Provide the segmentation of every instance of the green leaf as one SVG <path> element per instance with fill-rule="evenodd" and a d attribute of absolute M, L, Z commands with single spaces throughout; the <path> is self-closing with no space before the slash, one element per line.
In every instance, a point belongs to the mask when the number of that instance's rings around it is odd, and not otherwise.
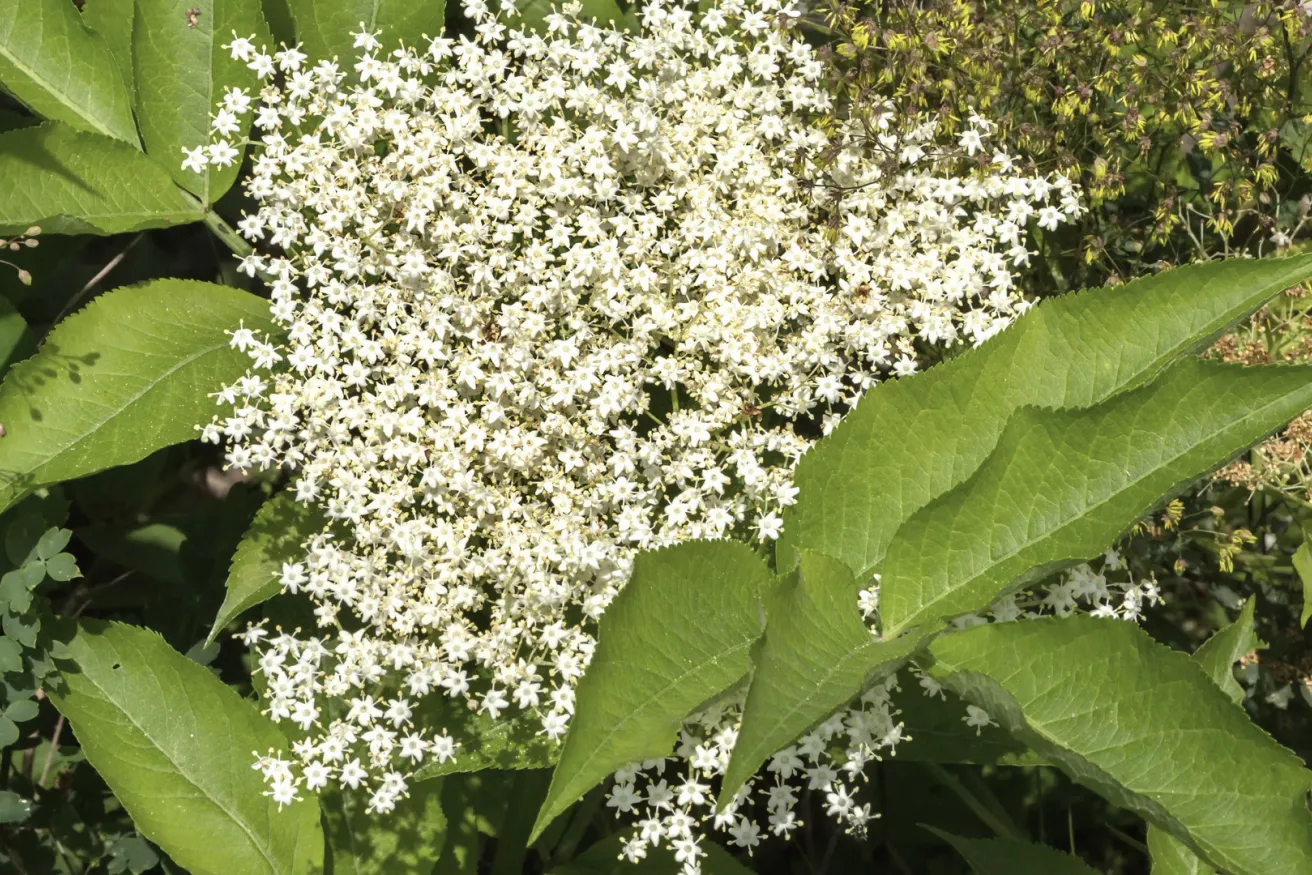
<path fill-rule="evenodd" d="M 1241 704 L 1246 692 L 1234 677 L 1233 666 L 1241 657 L 1264 645 L 1254 631 L 1254 612 L 1256 600 L 1250 597 L 1236 620 L 1210 637 L 1193 655 L 1194 660 L 1200 665 L 1217 686 L 1225 692 L 1235 704 Z"/>
<path fill-rule="evenodd" d="M 287 4 L 295 22 L 297 37 L 302 43 L 301 49 L 308 55 L 311 63 L 317 60 L 336 57 L 342 69 L 351 73 L 360 50 L 353 48 L 353 33 L 359 31 L 362 24 L 370 33 L 377 33 L 382 45 L 381 54 L 388 54 L 403 41 L 408 45 L 426 48 L 427 40 L 420 41 L 423 36 L 433 38 L 442 34 L 445 17 L 445 0 L 288 0 Z"/>
<path fill-rule="evenodd" d="M 220 410 L 211 395 L 244 373 L 251 363 L 246 354 L 229 346 L 229 332 L 242 325 L 260 332 L 273 328 L 265 302 L 246 292 L 206 283 L 178 280 L 160 280 L 108 292 L 55 327 L 36 356 L 10 370 L 0 388 L 0 422 L 6 426 L 0 510 L 9 507 L 33 489 L 142 459 L 156 449 L 197 437 L 197 428 Z"/>
<path fill-rule="evenodd" d="M 16 723 L 28 722 L 39 715 L 39 706 L 34 699 L 19 699 L 9 703 L 4 710 L 4 716 Z"/>
<path fill-rule="evenodd" d="M 86 28 L 75 5 L 65 0 L 26 0 L 0 5 L 0 84 L 38 115 L 136 146 L 139 142 L 130 107 L 130 93 L 112 54 L 101 37 Z"/>
<path fill-rule="evenodd" d="M 386 813 L 367 813 L 362 794 L 344 794 L 339 791 L 325 792 L 321 798 L 330 862 L 326 871 L 332 875 L 430 875 L 443 850 L 447 824 L 441 805 L 442 781 L 412 784 L 406 798 L 399 800 L 394 810 Z"/>
<path fill-rule="evenodd" d="M 14 743 L 19 737 L 19 731 L 15 723 L 7 718 L 0 716 L 0 747 L 6 747 Z"/>
<path fill-rule="evenodd" d="M 638 555 L 630 580 L 602 616 L 596 651 L 578 688 L 575 711 L 547 797 L 533 830 L 533 839 L 568 806 L 623 765 L 666 756 L 672 750 L 680 724 L 691 713 L 737 684 L 749 670 L 749 650 L 761 631 L 761 595 L 772 579 L 764 563 L 748 547 L 728 541 L 692 542 Z"/>
<path fill-rule="evenodd" d="M 741 727 L 720 792 L 721 803 L 730 799 L 767 759 L 857 696 L 865 688 L 896 670 L 924 641 L 928 635 L 910 635 L 894 641 L 882 641 L 875 637 L 858 613 L 858 594 L 861 588 L 845 564 L 820 554 L 803 550 L 797 572 L 774 589 L 767 600 L 767 631 L 752 657 L 754 669 Z"/>
<path fill-rule="evenodd" d="M 798 548 L 808 548 L 842 560 L 863 580 L 879 565 L 898 527 L 918 509 L 970 476 L 994 447 L 1010 415 L 1021 406 L 1085 407 L 1150 379 L 1181 355 L 1200 347 L 1284 289 L 1312 276 L 1312 255 L 1285 259 L 1224 261 L 1180 268 L 1121 286 L 1047 299 L 991 341 L 911 379 L 888 381 L 872 389 L 834 431 L 803 456 L 795 471 L 798 502 L 784 511 L 785 524 L 776 552 L 780 572 L 794 567 Z"/>
<path fill-rule="evenodd" d="M 1100 554 L 1150 509 L 1312 405 L 1312 367 L 1276 366 L 1250 368 L 1191 359 L 1179 363 L 1157 381 L 1088 409 L 1055 412 L 1029 408 L 1015 414 L 991 455 L 971 478 L 913 515 L 894 537 L 881 568 L 880 610 L 886 636 L 891 637 L 908 628 L 982 610 L 1000 596 L 1046 574 Z"/>
<path fill-rule="evenodd" d="M 1209 866 L 1183 844 L 1162 829 L 1149 825 L 1146 839 L 1152 866 L 1151 871 L 1152 875 L 1216 875 L 1216 870 Z"/>
<path fill-rule="evenodd" d="M 86 26 L 101 36 L 113 57 L 120 74 L 127 86 L 129 94 L 135 91 L 132 52 L 132 37 L 134 13 L 134 0 L 86 0 L 82 7 L 82 19 Z"/>
<path fill-rule="evenodd" d="M 107 527 L 88 527 L 77 530 L 77 537 L 98 556 L 161 581 L 182 585 L 188 583 L 180 554 L 187 537 L 186 533 L 174 525 L 156 522 L 133 527 L 125 530 Z"/>
<path fill-rule="evenodd" d="M 94 134 L 78 131 L 56 122 L 0 134 L 0 182 L 6 194 L 0 202 L 0 234 L 15 234 L 35 225 L 52 234 L 112 234 L 183 224 L 200 220 L 204 212 L 174 185 L 167 172 L 131 146 Z"/>
<path fill-rule="evenodd" d="M 111 788 L 142 834 L 165 850 L 179 864 L 194 875 L 306 875 L 322 867 L 323 841 L 318 808 L 311 797 L 281 809 L 267 796 L 260 773 L 251 768 L 254 755 L 285 748 L 286 741 L 275 725 L 207 670 L 173 650 L 154 632 L 117 623 L 82 620 L 68 644 L 68 661 L 60 665 L 65 690 L 50 697 L 72 726 L 88 760 Z"/>
<path fill-rule="evenodd" d="M 1302 583 L 1303 605 L 1300 618 L 1300 626 L 1305 629 L 1312 616 L 1312 538 L 1309 534 L 1309 529 L 1304 527 L 1304 540 L 1294 555 L 1292 561 L 1297 574 Z"/>
<path fill-rule="evenodd" d="M 1255 599 L 1249 598 L 1238 619 L 1216 633 L 1193 654 L 1194 661 L 1200 665 L 1211 679 L 1235 704 L 1241 704 L 1245 696 L 1243 688 L 1234 678 L 1233 665 L 1244 655 L 1263 645 L 1253 629 Z M 1213 875 L 1214 871 L 1180 842 L 1158 827 L 1149 825 L 1147 832 L 1147 841 L 1155 875 Z"/>
<path fill-rule="evenodd" d="M 173 180 L 207 204 L 213 203 L 233 185 L 240 171 L 241 157 L 227 168 L 209 167 L 202 173 L 182 169 L 183 151 L 210 143 L 211 120 L 228 89 L 239 88 L 258 93 L 260 80 L 245 62 L 233 58 L 223 45 L 232 41 L 234 32 L 242 37 L 253 37 L 257 46 L 273 41 L 258 0 L 136 0 L 136 16 L 132 39 L 136 87 L 136 109 L 145 151 L 169 172 Z M 244 152 L 244 140 L 251 118 L 249 112 L 239 117 L 243 127 L 228 139 Z"/>
<path fill-rule="evenodd" d="M 423 781 L 445 775 L 475 772 L 487 769 L 516 770 L 544 768 L 555 764 L 561 748 L 560 744 L 549 740 L 541 732 L 541 721 L 531 714 L 493 719 L 486 713 L 478 714 L 463 705 L 446 699 L 431 698 L 418 704 L 416 719 L 436 731 L 445 730 L 458 744 L 455 759 L 442 763 L 430 762 L 416 770 L 414 780 Z"/>
<path fill-rule="evenodd" d="M 992 765 L 1041 765 L 1042 761 L 1000 727 L 988 726 L 977 728 L 965 725 L 966 704 L 954 695 L 947 694 L 946 698 L 928 694 L 922 686 L 909 677 L 892 696 L 892 703 L 897 712 L 897 718 L 904 726 L 905 740 L 897 746 L 896 755 L 900 761 Z"/>
<path fill-rule="evenodd" d="M 27 820 L 32 811 L 32 804 L 29 800 L 11 791 L 0 791 L 0 824 L 8 824 L 21 823 Z"/>
<path fill-rule="evenodd" d="M 4 374 L 10 365 L 27 357 L 35 351 L 36 345 L 35 338 L 29 329 L 27 322 L 7 298 L 0 297 L 0 377 Z"/>
<path fill-rule="evenodd" d="M 22 671 L 22 648 L 15 642 L 7 638 L 0 638 L 0 674 Z"/>
<path fill-rule="evenodd" d="M 613 834 L 591 845 L 587 850 L 567 863 L 552 868 L 547 875 L 681 875 L 684 865 L 675 860 L 674 854 L 664 848 L 648 848 L 647 857 L 634 864 L 619 857 L 624 844 L 631 835 L 631 830 Z M 699 860 L 703 875 L 751 875 L 752 870 L 746 867 L 720 846 L 706 840 L 701 845 L 707 855 Z"/>
<path fill-rule="evenodd" d="M 284 491 L 272 497 L 262 505 L 233 555 L 228 577 L 226 594 L 206 641 L 213 642 L 224 627 L 246 610 L 265 601 L 281 592 L 280 576 L 284 563 L 296 564 L 305 561 L 305 541 L 323 530 L 327 522 L 325 515 L 317 506 L 296 501 L 293 493 Z"/>
<path fill-rule="evenodd" d="M 53 557 L 45 563 L 45 572 L 53 580 L 59 582 L 67 582 L 81 575 L 80 571 L 77 566 L 75 557 L 67 553 L 61 553 Z"/>
<path fill-rule="evenodd" d="M 1099 875 L 1096 871 L 1077 857 L 1066 854 L 1047 846 L 1004 838 L 974 839 L 957 836 L 929 827 L 924 827 L 951 845 L 966 859 L 975 875 Z"/>
<path fill-rule="evenodd" d="M 63 550 L 67 546 L 72 534 L 70 530 L 55 527 L 49 529 L 39 538 L 35 548 L 37 557 L 43 561 L 47 561 Z"/>
<path fill-rule="evenodd" d="M 1074 615 L 1065 618 L 989 624 L 942 636 L 932 643 L 933 673 L 949 687 L 982 708 L 1032 750 L 1114 804 L 1136 812 L 1173 835 L 1216 866 L 1237 875 L 1300 871 L 1312 854 L 1312 819 L 1303 802 L 1312 777 L 1299 760 L 1254 725 L 1189 656 L 1158 644 L 1134 623 Z"/>

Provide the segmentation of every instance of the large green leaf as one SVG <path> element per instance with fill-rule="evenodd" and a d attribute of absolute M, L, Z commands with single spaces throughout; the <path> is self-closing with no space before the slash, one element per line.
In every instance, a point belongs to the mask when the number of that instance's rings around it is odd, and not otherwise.
<path fill-rule="evenodd" d="M 82 5 L 82 18 L 85 24 L 103 38 L 130 93 L 134 91 L 134 77 L 132 57 L 132 36 L 134 12 L 134 0 L 90 0 Z"/>
<path fill-rule="evenodd" d="M 243 37 L 254 36 L 256 44 L 268 44 L 272 39 L 262 14 L 260 0 L 136 0 L 136 18 L 132 36 L 136 91 L 136 110 L 146 152 L 167 169 L 174 180 L 207 204 L 214 202 L 235 183 L 240 167 L 240 158 L 227 168 L 208 167 L 204 173 L 182 169 L 183 151 L 209 143 L 212 119 L 228 88 L 258 92 L 258 78 L 245 62 L 233 58 L 222 46 L 232 41 L 234 32 Z M 251 114 L 240 115 L 241 129 L 227 138 L 242 150 Z"/>
<path fill-rule="evenodd" d="M 243 324 L 254 330 L 272 328 L 265 301 L 230 287 L 190 281 L 161 280 L 109 292 L 60 323 L 47 337 L 38 354 L 10 370 L 0 388 L 0 421 L 8 431 L 0 451 L 0 510 L 9 507 L 33 489 L 142 459 L 156 449 L 196 437 L 198 428 L 220 410 L 211 395 L 244 373 L 251 362 L 245 353 L 230 347 L 228 333 Z"/>
<path fill-rule="evenodd" d="M 1151 825 L 1147 829 L 1146 842 L 1151 860 L 1151 875 L 1215 875 L 1216 870 L 1204 862 L 1181 842 L 1162 829 Z"/>
<path fill-rule="evenodd" d="M 139 143 L 131 112 L 129 91 L 113 56 L 100 35 L 87 30 L 75 5 L 67 0 L 25 0 L 0 4 L 0 84 L 39 115 L 134 145 Z"/>
<path fill-rule="evenodd" d="M 285 739 L 272 722 L 204 667 L 174 651 L 155 632 L 116 623 L 86 620 L 80 623 L 60 667 L 65 688 L 50 697 L 73 727 L 85 756 L 114 792 L 140 831 L 193 875 L 308 875 L 321 869 L 324 842 L 316 803 L 311 796 L 282 809 L 266 795 L 261 775 L 252 769 L 253 755 L 286 748 Z"/>
<path fill-rule="evenodd" d="M 1233 665 L 1243 656 L 1262 645 L 1254 630 L 1254 610 L 1256 601 L 1250 598 L 1237 620 L 1214 634 L 1193 656 L 1194 661 L 1200 665 L 1215 684 L 1225 692 L 1234 703 L 1240 704 L 1245 696 L 1244 690 L 1234 678 Z M 1214 875 L 1214 870 L 1200 859 L 1184 845 L 1161 828 L 1150 825 L 1147 831 L 1147 842 L 1151 856 L 1154 875 Z"/>
<path fill-rule="evenodd" d="M 630 581 L 606 611 L 600 624 L 597 650 L 578 688 L 575 713 L 550 788 L 534 830 L 534 837 L 577 798 L 625 764 L 664 757 L 672 750 L 680 724 L 687 716 L 740 681 L 749 669 L 749 650 L 761 633 L 761 595 L 772 579 L 767 567 L 748 547 L 728 541 L 692 542 L 638 555 Z"/>
<path fill-rule="evenodd" d="M 1115 804 L 1135 811 L 1176 837 L 1217 867 L 1237 875 L 1302 872 L 1312 855 L 1312 818 L 1303 801 L 1312 777 L 1298 759 L 1255 726 L 1191 657 L 1158 644 L 1134 623 L 1074 615 L 1065 618 L 989 624 L 939 637 L 930 646 L 936 678 L 989 713 L 1030 748 Z"/>
<path fill-rule="evenodd" d="M 118 141 L 90 133 L 78 131 L 60 123 L 52 122 L 0 134 L 0 217 L 0 234 L 20 232 L 35 224 L 50 234 L 113 234 L 199 221 L 204 212 L 174 185 L 167 172 L 136 149 Z"/>
<path fill-rule="evenodd" d="M 1245 691 L 1234 677 L 1233 666 L 1244 656 L 1263 646 L 1254 629 L 1254 613 L 1256 602 L 1255 598 L 1250 598 L 1235 621 L 1217 632 L 1194 653 L 1193 657 L 1218 687 L 1222 689 L 1233 702 L 1240 705 L 1245 697 Z"/>
<path fill-rule="evenodd" d="M 1312 276 L 1312 255 L 1285 259 L 1216 262 L 1182 268 L 1113 288 L 1082 292 L 1044 301 L 993 340 L 913 378 L 887 382 L 872 389 L 835 430 L 802 458 L 794 474 L 799 500 L 785 512 L 785 526 L 777 548 L 779 570 L 792 568 L 798 548 L 809 548 L 842 560 L 863 579 L 880 563 L 897 528 L 923 505 L 969 477 L 993 448 L 1009 416 L 1021 406 L 1074 407 L 1091 405 L 1150 379 L 1179 356 L 1202 345 L 1284 289 Z"/>
<path fill-rule="evenodd" d="M 394 810 L 386 813 L 368 813 L 361 794 L 343 793 L 339 791 L 324 792 L 321 801 L 328 844 L 329 863 L 326 870 L 329 875 L 431 875 L 444 847 L 447 824 L 441 805 L 442 781 L 434 781 L 411 785 L 408 797 L 398 801 Z"/>
<path fill-rule="evenodd" d="M 296 26 L 297 37 L 311 61 L 336 57 L 344 70 L 350 72 L 359 53 L 353 46 L 353 34 L 363 27 L 371 33 L 378 33 L 385 54 L 390 53 L 401 41 L 410 46 L 427 46 L 422 36 L 437 37 L 442 33 L 445 16 L 445 0 L 286 0 Z"/>
<path fill-rule="evenodd" d="M 852 700 L 862 689 L 896 669 L 928 636 L 911 634 L 889 642 L 877 640 L 858 613 L 858 593 L 861 588 L 846 565 L 823 555 L 803 550 L 796 572 L 772 589 L 767 601 L 767 631 L 753 655 L 753 677 L 745 705 L 741 729 L 721 788 L 720 801 L 729 800 L 766 759 Z"/>
<path fill-rule="evenodd" d="M 927 827 L 932 832 L 950 844 L 966 859 L 975 875 L 1097 875 L 1097 872 L 1080 859 L 1047 846 L 1005 838 L 975 839 L 958 836 Z"/>
<path fill-rule="evenodd" d="M 291 492 L 285 491 L 264 502 L 233 555 L 226 585 L 226 595 L 207 638 L 207 645 L 215 640 L 224 627 L 244 611 L 269 599 L 281 591 L 280 575 L 284 564 L 304 562 L 306 540 L 324 529 L 328 519 L 317 506 L 297 501 Z"/>
<path fill-rule="evenodd" d="M 885 634 L 891 637 L 910 627 L 984 609 L 999 596 L 1047 573 L 1098 555 L 1155 505 L 1312 406 L 1312 367 L 1274 366 L 1249 368 L 1192 359 L 1180 362 L 1157 381 L 1091 408 L 1056 412 L 1030 408 L 1016 413 L 999 440 L 996 450 L 970 479 L 914 514 L 892 539 L 881 570 L 880 610 Z"/>

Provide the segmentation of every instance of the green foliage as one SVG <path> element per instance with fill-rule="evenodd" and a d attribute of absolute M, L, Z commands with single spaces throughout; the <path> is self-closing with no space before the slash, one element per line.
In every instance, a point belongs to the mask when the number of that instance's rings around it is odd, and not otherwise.
<path fill-rule="evenodd" d="M 639 555 L 629 582 L 607 610 L 600 625 L 597 650 L 577 693 L 576 709 L 552 783 L 533 833 L 535 837 L 572 802 L 623 765 L 666 756 L 672 749 L 681 721 L 737 684 L 749 669 L 749 649 L 761 633 L 761 597 L 771 578 L 765 565 L 748 547 L 726 542 L 693 542 Z"/>
<path fill-rule="evenodd" d="M 912 626 L 985 609 L 995 599 L 1053 571 L 1096 556 L 1152 508 L 1312 405 L 1312 367 L 1246 368 L 1186 360 L 1152 384 L 1085 410 L 1051 412 L 1040 409 L 1021 410 L 1010 420 L 993 454 L 970 479 L 913 515 L 893 539 L 882 567 L 881 612 L 885 635 L 895 635 Z"/>
<path fill-rule="evenodd" d="M 237 36 L 254 37 L 256 44 L 272 43 L 258 0 L 136 0 L 135 26 L 131 32 L 136 88 L 136 111 L 146 152 L 170 173 L 171 178 L 206 204 L 216 201 L 235 181 L 241 166 L 240 156 L 229 168 L 209 166 L 203 174 L 182 168 L 182 152 L 210 142 L 211 120 L 225 92 L 232 87 L 258 93 L 259 81 L 252 69 L 221 47 Z M 245 128 L 229 139 L 244 153 Z"/>
<path fill-rule="evenodd" d="M 1255 601 L 1250 599 L 1245 605 L 1238 619 L 1212 636 L 1193 656 L 1194 661 L 1200 665 L 1211 679 L 1235 704 L 1241 704 L 1246 694 L 1234 677 L 1233 670 L 1234 664 L 1261 644 L 1253 629 Z M 1183 844 L 1160 827 L 1149 825 L 1147 832 L 1147 842 L 1155 875 L 1213 875 L 1214 870 L 1203 862 Z"/>
<path fill-rule="evenodd" d="M 208 644 L 215 641 L 222 629 L 243 612 L 269 599 L 281 591 L 280 574 L 284 563 L 298 563 L 304 559 L 304 545 L 306 538 L 322 530 L 326 520 L 319 508 L 296 501 L 293 493 L 281 492 L 264 503 L 234 553 L 227 581 L 225 598 L 206 640 Z"/>
<path fill-rule="evenodd" d="M 82 19 L 86 26 L 101 36 L 113 56 L 122 78 L 126 84 L 130 94 L 135 92 L 135 87 L 132 52 L 132 40 L 135 0 L 92 0 L 82 5 Z"/>
<path fill-rule="evenodd" d="M 742 727 L 720 791 L 720 803 L 727 802 L 768 758 L 852 699 L 854 690 L 859 691 L 895 670 L 928 636 L 909 635 L 893 641 L 882 641 L 873 636 L 858 612 L 858 593 L 861 588 L 846 565 L 821 554 L 803 551 L 796 572 L 780 580 L 766 601 L 767 630 L 753 658 L 753 675 L 744 711 Z"/>
<path fill-rule="evenodd" d="M 437 37 L 443 30 L 446 3 L 442 0 L 287 0 L 301 48 L 313 62 L 322 59 L 337 58 L 345 69 L 350 69 L 350 60 L 356 56 L 353 33 L 364 27 L 369 33 L 376 33 L 385 46 L 402 39 L 410 45 L 421 45 L 421 36 Z"/>
<path fill-rule="evenodd" d="M 194 875 L 307 875 L 321 868 L 324 842 L 315 801 L 306 798 L 282 809 L 264 793 L 262 778 L 251 767 L 252 752 L 260 754 L 286 748 L 282 733 L 266 718 L 203 667 L 173 650 L 154 632 L 117 623 L 82 621 L 68 642 L 60 667 L 64 689 L 51 697 L 77 733 L 83 752 L 131 815 L 139 830 Z"/>
<path fill-rule="evenodd" d="M 364 810 L 365 801 L 357 796 L 344 795 L 338 791 L 324 793 L 321 798 L 328 850 L 326 872 L 330 875 L 430 875 L 443 850 L 448 825 L 441 806 L 442 781 L 432 781 L 415 785 L 393 811 L 382 817 Z"/>
<path fill-rule="evenodd" d="M 1154 641 L 1134 624 L 1078 616 L 986 625 L 939 638 L 930 645 L 934 676 L 983 709 L 1037 753 L 1113 803 L 1134 810 L 1219 867 L 1240 875 L 1295 871 L 1312 855 L 1312 824 L 1303 801 L 1312 777 L 1297 759 L 1254 725 L 1193 660 Z"/>
<path fill-rule="evenodd" d="M 953 846 L 969 863 L 975 875 L 1095 875 L 1095 871 L 1078 858 L 1045 846 L 1003 838 L 989 839 L 972 839 L 954 835 L 935 829 L 930 830 Z"/>
<path fill-rule="evenodd" d="M 249 364 L 246 354 L 229 346 L 229 333 L 241 325 L 260 331 L 272 327 L 266 306 L 258 298 L 234 289 L 198 282 L 163 280 L 109 293 L 64 321 L 46 339 L 37 355 L 11 369 L 0 388 L 0 419 L 7 431 L 2 464 L 6 480 L 0 488 L 0 509 L 7 508 L 34 488 L 135 461 L 162 447 L 196 437 L 196 428 L 210 419 L 215 409 L 211 394 L 246 371 Z"/>
<path fill-rule="evenodd" d="M 203 214 L 198 206 L 175 187 L 166 171 L 135 148 L 94 133 L 82 132 L 55 121 L 0 134 L 0 177 L 6 182 L 6 197 L 0 204 L 0 233 L 16 233 L 35 225 L 50 233 L 112 234 L 182 224 L 199 220 Z"/>
<path fill-rule="evenodd" d="M 101 37 L 86 28 L 75 5 L 64 0 L 26 0 L 0 7 L 0 84 L 38 115 L 135 146 L 139 143 L 132 115 L 130 93 L 115 59 Z"/>
<path fill-rule="evenodd" d="M 1182 268 L 1124 285 L 1045 301 L 996 339 L 908 381 L 890 381 L 874 388 L 831 434 L 803 457 L 796 470 L 797 502 L 785 511 L 785 528 L 776 548 L 780 568 L 791 568 L 796 549 L 804 547 L 838 558 L 864 578 L 880 563 L 897 528 L 927 502 L 965 480 L 992 450 L 1010 415 L 1024 405 L 1053 408 L 1088 406 L 1151 378 L 1180 356 L 1198 349 L 1288 286 L 1312 277 L 1312 257 L 1281 260 L 1223 262 Z"/>

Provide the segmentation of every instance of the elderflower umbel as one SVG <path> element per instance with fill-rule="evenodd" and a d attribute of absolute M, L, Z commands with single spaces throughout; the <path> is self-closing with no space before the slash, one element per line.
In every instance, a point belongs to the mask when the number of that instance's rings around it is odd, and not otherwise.
<path fill-rule="evenodd" d="M 662 0 L 644 4 L 640 33 L 626 34 L 582 20 L 577 2 L 549 15 L 545 34 L 525 31 L 511 4 L 467 0 L 474 35 L 388 51 L 368 32 L 356 38 L 361 57 L 346 67 L 286 49 L 271 55 L 240 36 L 228 48 L 265 82 L 257 98 L 229 91 L 214 119 L 214 141 L 185 154 L 189 167 L 233 162 L 232 122 L 253 116 L 256 135 L 248 192 L 258 205 L 237 227 L 262 250 L 241 267 L 268 280 L 280 340 L 235 331 L 232 344 L 253 356 L 253 371 L 219 395 L 228 412 L 204 430 L 234 468 L 289 470 L 297 500 L 321 507 L 330 521 L 281 572 L 284 589 L 313 601 L 318 633 L 250 630 L 272 718 L 297 724 L 296 781 L 369 788 L 371 810 L 388 811 L 415 767 L 457 755 L 434 698 L 502 719 L 527 712 L 550 739 L 562 737 L 573 710 L 574 689 L 592 653 L 595 622 L 627 579 L 636 551 L 698 538 L 774 539 L 795 493 L 790 472 L 804 450 L 880 378 L 917 371 L 916 344 L 982 343 L 1025 307 L 1012 273 L 1027 261 L 1026 224 L 1060 222 L 1080 210 L 1069 180 L 1023 176 L 1007 155 L 968 173 L 961 153 L 986 149 L 990 124 L 972 117 L 963 142 L 939 142 L 934 124 L 877 116 L 871 130 L 852 121 L 825 135 L 816 123 L 835 111 L 815 50 L 781 26 L 779 0 L 726 0 L 701 15 Z M 690 786 L 722 766 L 715 746 L 680 781 L 657 830 L 695 872 L 694 810 L 712 797 Z M 859 706 L 831 728 L 876 751 L 888 729 Z M 827 781 L 831 808 L 853 822 L 865 817 L 840 782 Z M 752 845 L 752 829 L 731 818 L 741 845 Z M 288 780 L 281 764 L 270 779 L 277 791 Z M 770 829 L 787 832 L 790 814 L 780 813 Z"/>

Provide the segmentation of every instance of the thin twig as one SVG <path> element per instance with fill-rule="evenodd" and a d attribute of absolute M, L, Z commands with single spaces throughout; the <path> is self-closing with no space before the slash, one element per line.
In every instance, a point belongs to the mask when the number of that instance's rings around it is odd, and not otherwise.
<path fill-rule="evenodd" d="M 141 231 L 127 245 L 127 246 L 102 267 L 78 292 L 69 299 L 53 320 L 57 324 L 63 317 L 75 307 L 82 297 L 100 282 L 114 269 L 120 264 L 127 254 L 145 235 Z"/>

